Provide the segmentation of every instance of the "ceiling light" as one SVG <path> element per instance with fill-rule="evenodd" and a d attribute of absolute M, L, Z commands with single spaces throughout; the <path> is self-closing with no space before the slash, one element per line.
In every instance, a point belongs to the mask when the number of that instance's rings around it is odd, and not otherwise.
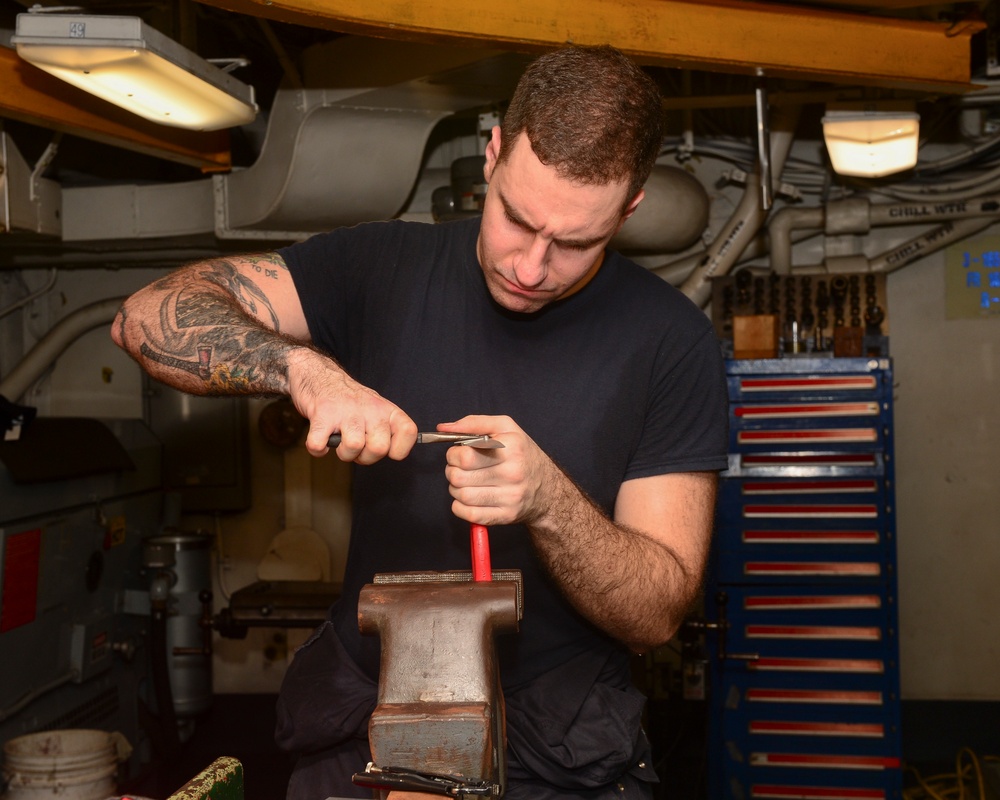
<path fill-rule="evenodd" d="M 13 41 L 19 55 L 36 66 L 82 89 L 154 122 L 194 130 L 215 130 L 249 123 L 255 118 L 257 110 L 253 89 L 134 17 L 26 13 L 18 15 Z"/>
<path fill-rule="evenodd" d="M 834 172 L 842 175 L 874 178 L 910 169 L 917 163 L 919 115 L 913 112 L 911 103 L 879 102 L 848 104 L 828 104 L 825 115 L 822 119 L 825 142 Z"/>

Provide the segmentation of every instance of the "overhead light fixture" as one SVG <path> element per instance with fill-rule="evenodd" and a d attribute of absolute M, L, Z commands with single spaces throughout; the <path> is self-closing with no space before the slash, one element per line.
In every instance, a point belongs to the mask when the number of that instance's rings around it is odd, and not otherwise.
<path fill-rule="evenodd" d="M 904 102 L 881 101 L 862 103 L 829 103 L 822 121 L 825 142 L 833 169 L 840 175 L 875 178 L 913 168 L 917 161 L 919 126 L 919 115 L 913 111 L 913 105 Z"/>
<path fill-rule="evenodd" d="M 34 13 L 17 15 L 16 31 L 11 40 L 22 58 L 57 77 L 101 98 L 157 123 L 188 129 L 209 131 L 250 123 L 258 113 L 253 88 L 165 36 L 136 17 Z"/>

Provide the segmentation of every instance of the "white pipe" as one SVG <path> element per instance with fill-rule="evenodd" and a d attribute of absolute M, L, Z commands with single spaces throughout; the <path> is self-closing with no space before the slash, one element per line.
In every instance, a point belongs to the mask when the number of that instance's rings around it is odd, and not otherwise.
<path fill-rule="evenodd" d="M 931 253 L 940 250 L 954 242 L 959 241 L 989 227 L 995 220 L 991 218 L 978 217 L 958 220 L 940 226 L 869 260 L 869 267 L 872 272 L 891 272 L 922 258 Z"/>
<path fill-rule="evenodd" d="M 870 204 L 863 198 L 851 198 L 845 201 L 832 202 L 827 207 L 796 208 L 786 207 L 777 212 L 768 224 L 770 243 L 770 265 L 775 274 L 788 274 L 793 271 L 800 274 L 826 270 L 816 265 L 792 268 L 792 232 L 797 229 L 826 229 L 828 233 L 866 233 L 873 227 L 973 219 L 986 220 L 983 226 L 969 226 L 977 231 L 987 227 L 995 218 L 1000 217 L 1000 197 L 991 196 L 959 201 Z M 918 236 L 907 244 L 920 242 L 924 236 Z M 934 230 L 924 235 L 933 237 Z"/>
<path fill-rule="evenodd" d="M 747 245 L 756 235 L 767 216 L 767 212 L 763 207 L 759 171 L 759 167 L 748 179 L 743 195 L 734 213 L 715 239 L 709 246 L 693 271 L 680 287 L 681 291 L 701 307 L 706 306 L 711 294 L 711 278 L 726 275 Z M 792 144 L 798 109 L 783 109 L 782 117 L 787 112 L 791 118 L 776 121 L 771 137 L 771 159 L 772 175 L 775 180 L 779 179 Z"/>
<path fill-rule="evenodd" d="M 979 216 L 947 222 L 921 234 L 872 258 L 861 255 L 832 258 L 822 264 L 794 266 L 791 271 L 797 275 L 810 275 L 852 273 L 889 273 L 899 269 L 947 246 L 977 233 L 991 226 L 996 220 L 992 218 Z"/>
<path fill-rule="evenodd" d="M 770 265 L 775 274 L 789 274 L 792 263 L 792 231 L 796 229 L 820 229 L 825 225 L 826 209 L 822 206 L 803 208 L 794 208 L 789 206 L 781 209 L 772 217 L 768 225 L 768 231 L 770 247 Z"/>
<path fill-rule="evenodd" d="M 52 268 L 46 283 L 43 287 L 14 302 L 0 310 L 0 318 L 4 317 L 16 310 L 32 302 L 50 291 L 55 284 L 57 279 L 57 270 Z"/>
<path fill-rule="evenodd" d="M 882 189 L 873 189 L 873 191 L 903 200 L 920 202 L 926 199 L 940 202 L 965 200 L 974 195 L 991 193 L 1000 190 L 1000 172 L 995 176 L 977 186 L 974 191 L 966 188 L 956 191 L 951 190 L 938 192 L 933 190 L 933 185 L 928 185 L 928 191 L 914 190 L 894 187 Z"/>
<path fill-rule="evenodd" d="M 991 196 L 959 201 L 933 201 L 893 204 L 877 204 L 871 206 L 870 217 L 872 226 L 907 224 L 923 222 L 935 222 L 962 219 L 1000 216 L 1000 196 Z"/>
<path fill-rule="evenodd" d="M 125 297 L 115 297 L 96 302 L 78 309 L 56 323 L 31 349 L 0 383 L 0 395 L 15 403 L 21 396 L 62 354 L 69 346 L 85 333 L 102 325 L 110 325 L 124 301 Z"/>

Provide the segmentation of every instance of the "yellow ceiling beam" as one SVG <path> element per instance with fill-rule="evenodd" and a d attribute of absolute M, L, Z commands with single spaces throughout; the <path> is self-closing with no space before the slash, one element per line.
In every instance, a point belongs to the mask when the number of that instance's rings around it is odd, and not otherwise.
<path fill-rule="evenodd" d="M 495 4 L 464 0 L 200 0 L 205 3 L 246 14 L 351 33 L 420 40 L 488 43 L 531 52 L 569 44 L 613 44 L 643 63 L 715 71 L 753 72 L 761 68 L 766 75 L 933 91 L 960 91 L 970 88 L 970 37 L 985 25 L 977 20 L 952 27 L 945 23 L 910 21 L 782 4 L 718 0 L 506 0 Z"/>
<path fill-rule="evenodd" d="M 225 171 L 232 167 L 228 132 L 196 132 L 161 126 L 129 113 L 57 79 L 21 59 L 13 49 L 0 47 L 0 118 L 8 118 L 195 167 L 207 172 Z"/>

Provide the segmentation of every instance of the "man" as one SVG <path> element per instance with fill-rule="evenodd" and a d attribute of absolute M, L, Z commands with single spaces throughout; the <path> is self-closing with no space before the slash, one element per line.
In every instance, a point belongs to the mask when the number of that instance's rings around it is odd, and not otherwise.
<path fill-rule="evenodd" d="M 629 656 L 669 640 L 697 595 L 710 538 L 717 470 L 726 467 L 726 399 L 721 359 L 710 323 L 680 292 L 605 247 L 638 205 L 661 143 L 661 100 L 653 82 L 615 49 L 565 48 L 531 64 L 486 148 L 487 193 L 482 219 L 435 225 L 390 221 L 337 230 L 277 252 L 197 263 L 157 281 L 125 302 L 112 334 L 150 373 L 186 391 L 288 394 L 309 423 L 306 448 L 324 456 L 330 433 L 341 433 L 337 457 L 354 463 L 352 536 L 341 602 L 292 662 L 279 699 L 278 742 L 300 756 L 288 790 L 291 800 L 358 795 L 349 778 L 368 761 L 366 725 L 375 703 L 380 642 L 357 632 L 357 592 L 378 572 L 469 568 L 468 523 L 490 525 L 494 567 L 522 570 L 526 611 L 520 632 L 497 640 L 508 719 L 508 798 L 649 796 L 654 775 L 640 721 L 643 699 L 629 684 Z M 487 433 L 504 443 L 503 449 L 413 447 L 417 429 Z"/>

